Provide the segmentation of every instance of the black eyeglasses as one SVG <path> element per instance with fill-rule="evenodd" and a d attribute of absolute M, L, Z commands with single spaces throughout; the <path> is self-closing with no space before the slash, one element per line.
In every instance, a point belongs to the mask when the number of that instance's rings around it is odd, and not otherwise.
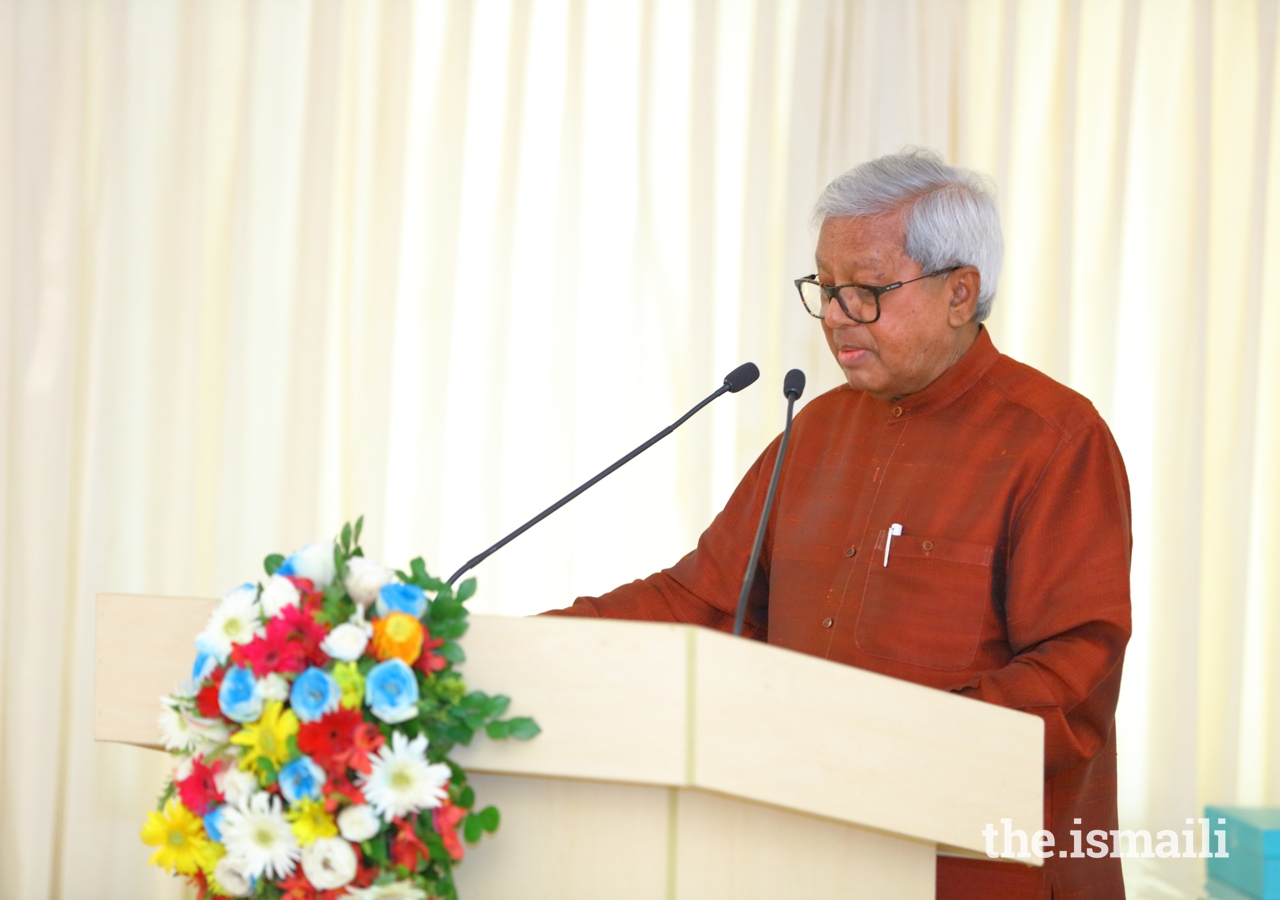
<path fill-rule="evenodd" d="M 815 274 L 794 280 L 803 304 L 809 315 L 819 319 L 824 318 L 830 301 L 834 299 L 848 318 L 861 324 L 875 323 L 881 315 L 881 298 L 883 294 L 917 281 L 954 272 L 962 266 L 952 266 L 910 279 L 880 286 L 853 283 L 838 285 L 822 285 Z"/>

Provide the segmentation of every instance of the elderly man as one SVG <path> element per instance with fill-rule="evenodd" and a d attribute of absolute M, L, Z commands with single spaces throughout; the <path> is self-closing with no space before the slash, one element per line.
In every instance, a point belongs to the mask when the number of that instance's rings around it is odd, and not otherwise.
<path fill-rule="evenodd" d="M 848 383 L 815 399 L 798 415 L 750 602 L 749 631 L 773 644 L 1035 714 L 1045 721 L 1045 820 L 1059 850 L 1040 869 L 990 861 L 940 857 L 937 878 L 939 900 L 1035 898 L 1106 900 L 1125 896 L 1118 858 L 1085 856 L 1071 833 L 1117 828 L 1114 714 L 1130 626 L 1129 569 L 1131 542 L 1128 489 L 1123 463 L 1107 426 L 1086 398 L 998 352 L 981 323 L 990 312 L 1002 258 L 1001 231 L 992 194 L 980 177 L 920 151 L 866 162 L 831 182 L 818 201 L 817 273 L 796 282 L 806 312 L 817 319 Z M 669 569 L 596 598 L 581 598 L 559 614 L 688 622 L 729 630 L 778 446 L 776 439 L 757 460 L 691 553 Z"/>

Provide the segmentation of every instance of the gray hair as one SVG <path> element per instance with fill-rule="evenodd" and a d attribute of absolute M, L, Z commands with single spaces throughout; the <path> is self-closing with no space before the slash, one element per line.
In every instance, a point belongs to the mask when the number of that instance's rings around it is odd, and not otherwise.
<path fill-rule="evenodd" d="M 993 183 L 988 178 L 970 169 L 948 166 L 933 151 L 911 147 L 902 153 L 883 156 L 859 165 L 836 178 L 824 189 L 815 206 L 811 220 L 816 227 L 829 218 L 880 216 L 909 206 L 905 222 L 904 250 L 925 273 L 962 265 L 974 265 L 980 274 L 980 289 L 973 321 L 980 322 L 989 317 L 1002 265 L 1003 241 Z"/>

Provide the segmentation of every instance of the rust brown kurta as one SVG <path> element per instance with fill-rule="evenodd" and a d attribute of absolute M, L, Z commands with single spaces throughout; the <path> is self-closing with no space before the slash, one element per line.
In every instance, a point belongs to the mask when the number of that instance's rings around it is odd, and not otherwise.
<path fill-rule="evenodd" d="M 1131 543 L 1128 485 L 1120 454 L 1105 423 L 1086 398 L 997 352 L 984 329 L 964 357 L 925 390 L 889 404 L 843 386 L 814 399 L 797 417 L 750 604 L 749 630 L 773 644 L 1036 714 L 1045 720 L 1045 820 L 1055 837 L 1055 850 L 1075 848 L 1071 830 L 1116 829 L 1114 714 L 1130 625 L 1129 566 Z M 688 622 L 728 630 L 778 447 L 776 439 L 754 464 L 692 552 L 669 569 L 596 598 L 581 598 L 561 614 Z M 1040 869 L 993 862 L 940 858 L 938 898 L 980 897 L 1122 898 L 1120 859 L 1055 855 Z M 903 526 L 884 566 L 886 534 L 894 523 Z"/>

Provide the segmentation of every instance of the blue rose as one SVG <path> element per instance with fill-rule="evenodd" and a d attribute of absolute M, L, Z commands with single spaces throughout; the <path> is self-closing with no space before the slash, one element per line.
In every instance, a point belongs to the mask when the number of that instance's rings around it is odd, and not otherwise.
<path fill-rule="evenodd" d="M 240 723 L 254 722 L 261 716 L 264 703 L 257 681 L 249 670 L 240 666 L 233 666 L 227 670 L 220 689 L 218 698 L 220 710 L 227 718 Z"/>
<path fill-rule="evenodd" d="M 282 794 L 291 805 L 303 799 L 319 799 L 327 777 L 325 771 L 308 756 L 302 755 L 297 759 L 283 767 L 279 774 L 279 784 Z"/>
<path fill-rule="evenodd" d="M 423 590 L 415 585 L 392 582 L 381 587 L 376 604 L 377 613 L 381 618 L 392 612 L 406 613 L 416 618 L 420 618 L 426 610 L 427 600 Z"/>
<path fill-rule="evenodd" d="M 314 722 L 338 708 L 341 699 L 342 691 L 336 680 L 319 668 L 312 666 L 295 680 L 290 695 L 290 705 L 301 722 L 306 723 Z"/>
<path fill-rule="evenodd" d="M 400 723 L 413 718 L 418 714 L 419 689 L 415 674 L 402 659 L 394 658 L 374 666 L 365 677 L 365 701 L 375 716 L 390 724 Z"/>
<path fill-rule="evenodd" d="M 221 830 L 223 819 L 225 804 L 217 806 L 203 816 L 203 824 L 206 832 L 213 841 L 222 842 Z"/>
<path fill-rule="evenodd" d="M 215 655 L 197 646 L 198 652 L 193 665 L 191 679 L 194 685 L 198 685 L 211 674 L 218 665 L 218 661 Z"/>

